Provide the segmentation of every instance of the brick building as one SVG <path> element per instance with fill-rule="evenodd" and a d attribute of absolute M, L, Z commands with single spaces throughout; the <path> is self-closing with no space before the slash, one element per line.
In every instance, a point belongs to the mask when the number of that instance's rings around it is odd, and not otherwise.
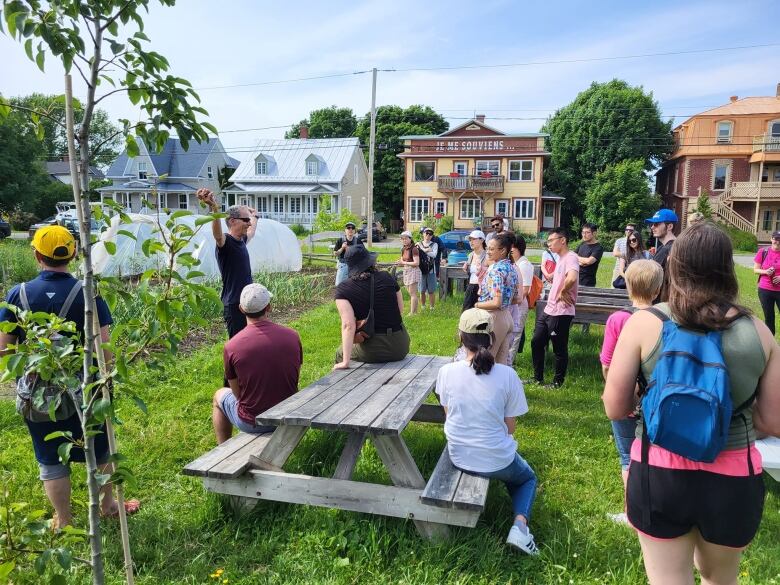
<path fill-rule="evenodd" d="M 771 232 L 780 229 L 780 83 L 775 96 L 739 98 L 733 95 L 728 104 L 694 115 L 674 129 L 676 149 L 656 175 L 656 189 L 668 206 L 674 209 L 683 220 L 683 228 L 696 203 L 696 198 L 703 193 L 709 194 L 713 211 L 718 219 L 743 230 L 756 234 L 760 242 L 768 240 Z"/>

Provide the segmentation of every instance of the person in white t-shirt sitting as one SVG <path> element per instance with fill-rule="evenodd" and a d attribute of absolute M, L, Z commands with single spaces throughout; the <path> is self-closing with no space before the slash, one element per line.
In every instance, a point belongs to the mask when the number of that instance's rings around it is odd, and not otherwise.
<path fill-rule="evenodd" d="M 539 552 L 528 526 L 537 486 L 536 475 L 529 465 L 517 452 L 517 443 L 513 437 L 517 417 L 529 411 L 522 383 L 513 368 L 497 363 L 488 349 L 492 340 L 493 322 L 491 312 L 472 307 L 461 314 L 459 325 L 461 343 L 467 352 L 466 359 L 442 366 L 438 374 L 436 388 L 446 415 L 444 428 L 449 456 L 454 466 L 463 471 L 485 477 L 503 480 L 506 485 L 512 500 L 515 517 L 506 542 L 512 546 L 532 556 Z"/>

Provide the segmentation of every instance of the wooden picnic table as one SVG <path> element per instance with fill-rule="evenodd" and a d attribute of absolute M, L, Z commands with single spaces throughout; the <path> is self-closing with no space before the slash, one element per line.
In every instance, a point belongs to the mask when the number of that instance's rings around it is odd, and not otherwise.
<path fill-rule="evenodd" d="M 410 355 L 402 361 L 382 364 L 350 363 L 350 369 L 333 371 L 257 417 L 258 424 L 276 426 L 271 435 L 238 435 L 186 466 L 183 473 L 201 477 L 207 490 L 256 501 L 262 499 L 319 506 L 412 519 L 421 535 L 430 538 L 447 536 L 447 525 L 475 527 L 486 500 L 488 479 L 463 473 L 452 466 L 445 448 L 429 482 L 423 478 L 401 434 L 411 420 L 442 423 L 445 415 L 440 404 L 423 404 L 433 390 L 439 369 L 452 358 Z M 348 437 L 332 478 L 326 478 L 285 472 L 282 468 L 310 428 L 347 433 Z M 353 481 L 351 477 L 365 440 L 370 439 L 388 471 L 394 486 Z"/>

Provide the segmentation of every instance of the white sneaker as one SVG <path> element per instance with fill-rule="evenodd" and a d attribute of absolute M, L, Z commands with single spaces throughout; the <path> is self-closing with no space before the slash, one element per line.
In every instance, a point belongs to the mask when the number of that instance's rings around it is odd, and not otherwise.
<path fill-rule="evenodd" d="M 608 513 L 607 516 L 610 520 L 618 524 L 630 525 L 626 513 Z"/>
<path fill-rule="evenodd" d="M 539 555 L 539 550 L 536 544 L 535 544 L 533 535 L 528 531 L 524 534 L 518 527 L 513 525 L 507 537 L 506 543 L 530 555 L 535 556 Z"/>

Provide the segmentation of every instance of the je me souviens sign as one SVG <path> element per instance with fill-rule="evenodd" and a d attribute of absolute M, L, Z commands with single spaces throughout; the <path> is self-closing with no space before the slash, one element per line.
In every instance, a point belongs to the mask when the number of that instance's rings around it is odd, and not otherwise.
<path fill-rule="evenodd" d="M 486 153 L 503 151 L 505 153 L 536 152 L 540 150 L 536 138 L 470 138 L 454 137 L 450 139 L 434 140 L 412 140 L 412 151 L 459 153 Z"/>

